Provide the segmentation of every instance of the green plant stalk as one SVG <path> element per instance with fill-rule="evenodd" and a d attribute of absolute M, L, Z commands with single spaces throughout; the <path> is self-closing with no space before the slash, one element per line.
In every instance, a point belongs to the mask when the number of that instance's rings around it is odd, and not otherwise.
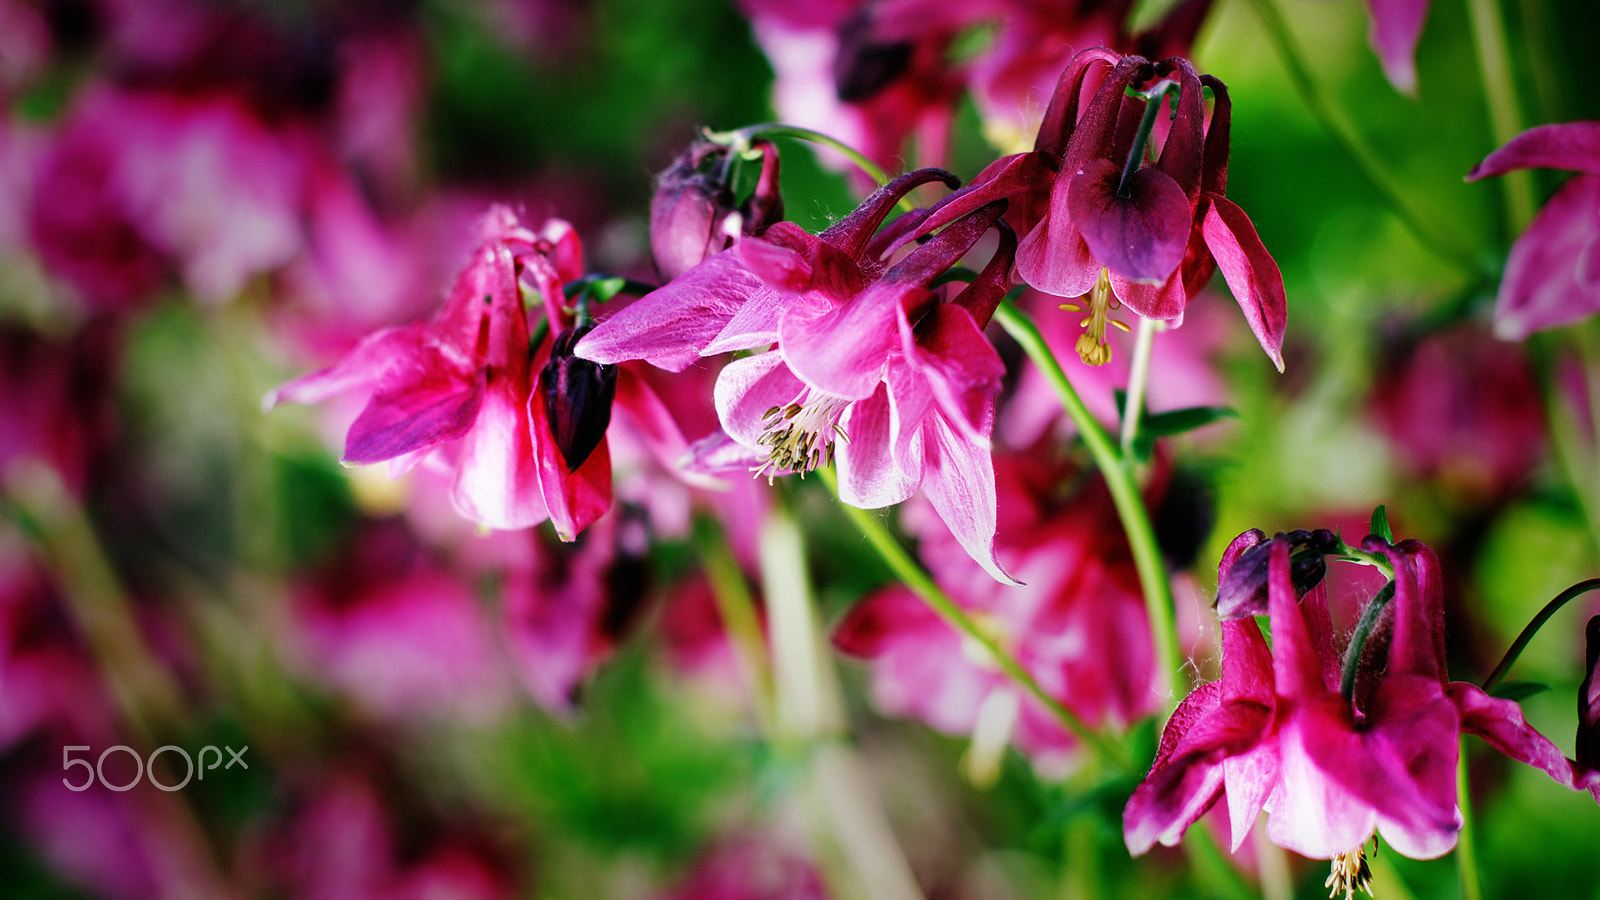
<path fill-rule="evenodd" d="M 1082 719 L 1045 691 L 1027 670 L 992 636 L 984 632 L 970 616 L 944 592 L 900 544 L 876 514 L 840 502 L 841 506 L 899 581 L 914 592 L 937 614 L 965 637 L 977 643 L 987 651 L 997 667 L 1053 713 L 1061 723 L 1107 764 L 1123 772 L 1132 772 L 1133 765 L 1126 748 L 1089 727 Z M 836 476 L 831 468 L 820 468 L 815 471 L 836 498 L 838 489 Z"/>
<path fill-rule="evenodd" d="M 1147 510 L 1133 476 L 1131 459 L 1119 453 L 1108 433 L 1089 412 L 1031 319 L 1009 300 L 1002 301 L 994 316 L 1028 355 L 1054 389 L 1066 413 L 1072 419 L 1107 484 L 1127 536 L 1140 581 L 1156 655 L 1165 678 L 1162 694 L 1175 697 L 1173 678 L 1184 667 L 1176 636 L 1175 607 L 1170 584 Z"/>
<path fill-rule="evenodd" d="M 731 553 L 719 524 L 707 522 L 696 526 L 693 533 L 694 543 L 709 583 L 719 615 L 754 694 L 757 717 L 764 733 L 770 735 L 774 726 L 774 683 L 771 663 L 754 602 L 742 571 Z"/>
<path fill-rule="evenodd" d="M 1488 275 L 1485 262 L 1479 259 L 1467 245 L 1428 219 L 1405 195 L 1387 174 L 1385 168 L 1376 155 L 1325 99 L 1303 63 L 1303 55 L 1280 12 L 1271 0 L 1250 0 L 1277 51 L 1292 84 L 1306 108 L 1354 165 L 1357 171 L 1379 195 L 1401 222 L 1417 239 L 1422 246 L 1440 258 L 1475 276 Z"/>
<path fill-rule="evenodd" d="M 1528 624 L 1513 642 L 1495 668 L 1480 685 L 1488 693 L 1503 679 L 1528 644 L 1548 619 L 1573 599 L 1589 591 L 1600 590 L 1600 578 L 1592 578 L 1577 583 L 1564 590 L 1549 602 Z"/>
<path fill-rule="evenodd" d="M 1461 739 L 1459 751 L 1456 780 L 1457 784 L 1458 803 L 1463 823 L 1459 833 L 1455 852 L 1461 896 L 1465 900 L 1482 900 L 1482 889 L 1475 844 L 1475 828 L 1469 786 L 1468 760 L 1465 740 Z"/>
<path fill-rule="evenodd" d="M 1482 76 L 1491 127 L 1491 135 L 1497 147 L 1505 144 L 1521 131 L 1521 114 L 1515 85 L 1512 80 L 1509 54 L 1501 13 L 1495 0 L 1466 0 L 1480 72 Z M 1505 202 L 1507 236 L 1518 235 L 1532 218 L 1535 212 L 1533 173 L 1525 168 L 1502 174 L 1499 179 Z"/>
<path fill-rule="evenodd" d="M 1142 420 L 1150 366 L 1154 335 L 1158 327 L 1157 321 L 1140 316 L 1130 368 L 1129 382 L 1124 404 L 1120 438 L 1121 455 L 1126 459 L 1132 459 L 1139 426 Z"/>

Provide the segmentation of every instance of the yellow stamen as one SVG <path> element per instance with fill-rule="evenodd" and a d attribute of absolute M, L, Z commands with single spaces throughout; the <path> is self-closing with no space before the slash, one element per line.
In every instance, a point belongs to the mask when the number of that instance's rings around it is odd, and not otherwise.
<path fill-rule="evenodd" d="M 761 417 L 767 428 L 758 439 L 759 444 L 770 449 L 768 458 L 751 471 L 758 477 L 765 475 L 770 483 L 777 473 L 795 471 L 801 474 L 832 463 L 836 438 L 848 443 L 849 437 L 837 420 L 851 401 L 828 395 L 820 395 L 780 407 L 771 407 Z"/>
<path fill-rule="evenodd" d="M 1106 328 L 1108 324 L 1126 332 L 1130 330 L 1127 324 L 1109 317 L 1109 313 L 1121 307 L 1110 286 L 1108 270 L 1103 266 L 1094 288 L 1080 300 L 1087 299 L 1087 308 L 1076 303 L 1062 304 L 1061 309 L 1076 312 L 1089 312 L 1078 326 L 1086 330 L 1077 340 L 1075 348 L 1083 362 L 1089 365 L 1098 366 L 1108 363 L 1112 357 L 1111 349 L 1105 338 Z"/>
<path fill-rule="evenodd" d="M 1324 885 L 1330 889 L 1329 896 L 1331 900 L 1343 892 L 1344 900 L 1351 900 L 1357 890 L 1362 890 L 1372 897 L 1372 874 L 1366 858 L 1366 847 L 1364 843 L 1353 850 L 1331 859 L 1331 873 Z M 1376 842 L 1374 841 L 1374 852 L 1376 852 Z"/>

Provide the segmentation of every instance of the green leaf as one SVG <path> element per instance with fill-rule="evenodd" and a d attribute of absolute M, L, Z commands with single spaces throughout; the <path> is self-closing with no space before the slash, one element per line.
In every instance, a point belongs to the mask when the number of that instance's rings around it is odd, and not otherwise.
<path fill-rule="evenodd" d="M 1371 517 L 1369 534 L 1378 536 L 1388 543 L 1393 544 L 1393 536 L 1387 518 L 1385 505 L 1381 504 L 1374 509 Z"/>

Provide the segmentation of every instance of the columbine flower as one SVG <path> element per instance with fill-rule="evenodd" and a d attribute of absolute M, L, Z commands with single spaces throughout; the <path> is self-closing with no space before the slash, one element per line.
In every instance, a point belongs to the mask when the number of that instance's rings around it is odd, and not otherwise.
<path fill-rule="evenodd" d="M 581 248 L 569 224 L 554 219 L 537 233 L 522 225 L 508 209 L 496 206 L 484 220 L 483 239 L 440 311 L 427 323 L 383 330 L 370 335 L 337 365 L 282 385 L 265 399 L 268 408 L 282 401 L 316 402 L 353 389 L 371 390 L 370 399 L 349 429 L 342 462 L 355 465 L 387 461 L 396 475 L 427 458 L 453 472 L 452 502 L 463 515 L 490 528 L 512 529 L 533 526 L 548 517 L 564 540 L 570 540 L 610 506 L 610 465 L 604 441 L 595 439 L 598 402 L 604 400 L 604 376 L 579 371 L 562 355 L 572 338 L 558 344 L 538 379 L 552 387 L 534 391 L 539 362 L 530 346 L 530 329 L 521 294 L 524 277 L 537 288 L 558 338 L 570 327 L 561 308 L 564 283 L 582 275 Z M 578 384 L 589 384 L 583 397 L 572 392 Z"/>
<path fill-rule="evenodd" d="M 1488 156 L 1466 176 L 1469 181 L 1526 168 L 1558 168 L 1579 172 L 1556 193 L 1512 246 L 1496 300 L 1494 322 L 1496 336 L 1506 340 L 1524 340 L 1530 333 L 1578 322 L 1600 312 L 1600 254 L 1594 247 L 1600 240 L 1600 222 L 1595 213 L 1600 207 L 1600 122 L 1589 121 L 1539 126 L 1522 133 Z"/>
<path fill-rule="evenodd" d="M 1352 701 L 1340 692 L 1341 652 L 1335 647 L 1322 586 L 1313 587 L 1299 603 L 1291 576 L 1291 541 L 1281 536 L 1267 544 L 1269 612 L 1273 641 L 1270 651 L 1251 617 L 1224 621 L 1223 679 L 1198 688 L 1180 705 L 1167 726 L 1152 770 L 1130 799 L 1124 813 L 1125 838 L 1131 853 L 1143 853 L 1158 841 L 1170 845 L 1220 797 L 1226 795 L 1235 850 L 1262 809 L 1270 813 L 1267 834 L 1275 843 L 1310 857 L 1336 860 L 1335 876 L 1360 874 L 1360 851 L 1376 829 L 1400 854 L 1429 859 L 1453 848 L 1460 822 L 1455 792 L 1458 734 L 1473 732 L 1507 755 L 1542 769 L 1569 787 L 1575 782 L 1572 764 L 1545 738 L 1526 724 L 1515 701 L 1492 698 L 1472 684 L 1445 682 L 1441 572 L 1431 549 L 1411 540 L 1393 546 L 1370 536 L 1363 547 L 1386 556 L 1394 569 L 1393 630 L 1385 669 L 1360 673 Z M 1221 565 L 1221 581 L 1265 538 L 1260 532 L 1245 532 L 1230 545 Z"/>
<path fill-rule="evenodd" d="M 1145 318 L 1180 322 L 1188 304 L 1219 268 L 1262 346 L 1281 371 L 1286 302 L 1280 272 L 1244 212 L 1225 197 L 1231 107 L 1225 86 L 1212 76 L 1200 76 L 1188 61 L 1175 56 L 1155 63 L 1094 48 L 1078 54 L 1059 80 L 1032 152 L 998 160 L 932 214 L 923 227 L 932 228 L 983 203 L 1002 197 L 1014 200 L 1009 222 L 1024 236 L 1017 252 L 1017 275 L 1030 286 L 1056 296 L 1081 299 L 1071 308 L 1087 313 L 1078 349 L 1085 362 L 1098 365 L 1110 360 L 1105 328 L 1116 323 L 1109 313 L 1124 305 Z M 1146 143 L 1155 127 L 1133 128 L 1154 103 L 1165 104 L 1166 81 L 1178 87 L 1177 109 L 1154 166 L 1145 164 Z M 1210 87 L 1216 100 L 1207 125 L 1202 87 Z"/>

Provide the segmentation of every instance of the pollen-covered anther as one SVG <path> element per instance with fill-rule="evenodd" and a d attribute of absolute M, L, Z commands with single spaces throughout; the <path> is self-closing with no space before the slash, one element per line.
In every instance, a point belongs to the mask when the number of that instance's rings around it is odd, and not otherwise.
<path fill-rule="evenodd" d="M 1335 857 L 1331 861 L 1331 872 L 1324 885 L 1330 889 L 1330 900 L 1337 897 L 1342 893 L 1345 900 L 1351 900 L 1358 889 L 1372 896 L 1372 875 L 1366 856 L 1366 846 L 1362 844 L 1353 850 Z"/>
<path fill-rule="evenodd" d="M 778 474 L 793 471 L 802 475 L 821 466 L 832 465 L 836 440 L 849 441 L 848 435 L 838 421 L 849 400 L 825 395 L 808 400 L 770 408 L 761 416 L 765 429 L 756 442 L 769 450 L 769 457 L 751 470 L 758 477 L 765 475 L 770 481 Z"/>
<path fill-rule="evenodd" d="M 1087 301 L 1087 307 L 1074 303 L 1064 304 L 1059 308 L 1074 312 L 1088 312 L 1087 316 L 1079 322 L 1079 327 L 1085 329 L 1076 342 L 1075 350 L 1085 364 L 1099 366 L 1108 363 L 1112 356 L 1110 347 L 1105 338 L 1107 324 L 1126 332 L 1130 331 L 1130 327 L 1121 321 L 1111 318 L 1109 314 L 1122 306 L 1111 289 L 1107 270 L 1102 267 L 1097 283 L 1089 293 L 1077 299 Z"/>

